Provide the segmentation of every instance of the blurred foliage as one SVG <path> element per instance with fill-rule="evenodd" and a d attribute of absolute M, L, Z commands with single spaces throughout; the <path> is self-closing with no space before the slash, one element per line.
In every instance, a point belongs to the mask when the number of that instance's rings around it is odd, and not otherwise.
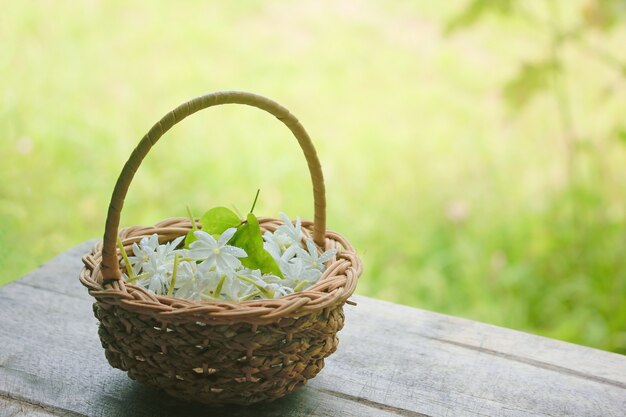
<path fill-rule="evenodd" d="M 503 15 L 511 14 L 518 2 L 518 0 L 503 0 L 499 1 L 489 0 L 471 0 L 462 11 L 449 20 L 446 26 L 446 33 L 450 34 L 458 30 L 470 27 L 475 24 L 479 23 L 482 18 L 492 13 Z"/>
<path fill-rule="evenodd" d="M 469 0 L 461 10 L 459 2 L 351 0 L 343 3 L 328 0 L 225 2 L 188 1 L 174 6 L 142 0 L 127 2 L 119 0 L 8 2 L 0 15 L 0 70 L 4 78 L 0 96 L 0 258 L 0 284 L 11 281 L 76 243 L 101 235 L 108 199 L 118 172 L 137 141 L 157 119 L 179 103 L 203 92 L 225 89 L 251 90 L 276 99 L 295 113 L 311 133 L 323 164 L 327 184 L 329 228 L 345 234 L 362 255 L 366 269 L 357 289 L 358 293 L 619 352 L 626 353 L 626 175 L 626 112 L 623 46 L 626 42 L 623 1 L 554 0 L 528 1 Z M 250 193 L 261 187 L 257 214 L 275 216 L 281 209 L 291 216 L 312 217 L 310 182 L 300 150 L 283 127 L 267 116 L 246 108 L 225 107 L 195 115 L 169 132 L 144 161 L 131 187 L 121 222 L 126 225 L 154 223 L 168 216 L 185 216 L 187 203 L 197 213 L 216 205 L 248 206 Z"/>
<path fill-rule="evenodd" d="M 575 47 L 589 52 L 597 58 L 610 65 L 624 76 L 626 76 L 626 62 L 603 50 L 591 50 L 585 39 L 586 35 L 593 32 L 609 32 L 626 19 L 626 0 L 588 0 L 580 4 L 575 11 L 580 19 L 566 28 L 559 25 L 562 3 L 554 0 L 545 0 L 532 4 L 536 7 L 530 7 L 530 3 L 522 0 L 506 0 L 502 1 L 486 0 L 471 0 L 464 10 L 448 21 L 445 33 L 452 34 L 480 23 L 484 19 L 494 14 L 504 18 L 518 17 L 526 21 L 536 29 L 551 34 L 544 47 L 544 55 L 531 62 L 523 62 L 516 76 L 508 81 L 504 88 L 504 95 L 510 105 L 516 109 L 525 106 L 535 94 L 550 90 L 551 78 L 558 76 L 564 65 L 560 52 L 567 47 Z M 537 4 L 544 13 L 537 12 Z M 575 62 L 568 62 L 570 66 Z"/>
<path fill-rule="evenodd" d="M 587 27 L 602 31 L 608 31 L 612 29 L 626 17 L 626 2 L 623 0 L 587 0 L 580 9 L 582 20 L 587 26 Z"/>
<path fill-rule="evenodd" d="M 561 285 L 552 284 L 548 293 L 528 294 L 525 299 L 535 307 L 529 309 L 530 321 L 537 323 L 546 323 L 546 314 L 553 312 L 555 299 L 575 315 L 583 310 L 580 298 L 590 287 L 599 286 L 603 295 L 588 294 L 594 301 L 588 314 L 595 314 L 599 320 L 622 332 L 626 324 L 621 322 L 626 313 L 622 307 L 626 301 L 624 268 L 622 258 L 624 247 L 623 221 L 615 222 L 608 218 L 607 205 L 610 198 L 598 183 L 606 180 L 602 167 L 606 141 L 623 137 L 623 119 L 614 117 L 600 132 L 591 129 L 581 130 L 574 116 L 574 107 L 587 107 L 588 103 L 575 103 L 569 90 L 568 76 L 579 63 L 580 56 L 571 54 L 570 50 L 577 50 L 608 68 L 623 83 L 626 79 L 626 56 L 614 55 L 601 41 L 626 21 L 626 0 L 588 0 L 581 3 L 567 3 L 551 0 L 531 3 L 520 0 L 501 1 L 471 0 L 465 9 L 449 20 L 446 27 L 446 34 L 452 35 L 480 24 L 493 15 L 508 21 L 520 21 L 543 35 L 542 41 L 536 44 L 536 53 L 531 60 L 520 60 L 516 74 L 502 84 L 502 96 L 514 115 L 520 116 L 537 96 L 551 96 L 556 104 L 551 115 L 560 123 L 560 140 L 564 149 L 561 166 L 566 180 L 563 188 L 554 195 L 544 221 L 549 222 L 544 232 L 550 235 L 542 237 L 551 248 L 536 255 L 532 261 L 554 277 L 566 277 L 568 282 Z M 597 84 L 595 94 L 600 97 L 615 93 L 615 79 L 607 78 L 607 82 Z M 593 104 L 588 112 L 602 111 L 603 102 Z M 618 351 L 625 352 L 624 346 L 612 347 Z M 589 43 L 592 37 L 596 37 L 594 46 Z"/>
<path fill-rule="evenodd" d="M 560 63 L 552 59 L 548 58 L 542 61 L 528 63 L 524 63 L 515 77 L 506 83 L 503 93 L 507 103 L 517 110 L 525 106 L 531 100 L 534 95 L 542 92 L 549 88 L 553 75 L 560 70 Z"/>

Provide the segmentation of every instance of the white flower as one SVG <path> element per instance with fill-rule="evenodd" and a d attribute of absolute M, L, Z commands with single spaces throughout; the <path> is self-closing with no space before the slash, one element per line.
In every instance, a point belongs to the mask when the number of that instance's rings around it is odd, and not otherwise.
<path fill-rule="evenodd" d="M 262 278 L 264 290 L 266 291 L 267 295 L 272 296 L 268 298 L 276 298 L 295 292 L 289 280 L 281 278 L 275 275 L 271 274 L 263 274 Z"/>
<path fill-rule="evenodd" d="M 178 285 L 178 276 L 177 279 L 177 286 L 178 288 L 175 293 L 175 296 L 192 300 L 199 300 L 203 299 L 203 295 L 213 298 L 217 298 L 217 295 L 214 295 L 214 291 L 219 282 L 219 276 L 217 272 L 213 271 L 203 271 L 195 270 L 195 262 L 184 262 L 183 265 L 184 270 L 190 269 L 185 273 L 179 288 Z M 194 273 L 188 276 L 188 272 L 192 272 Z"/>
<path fill-rule="evenodd" d="M 281 217 L 283 218 L 284 224 L 278 227 L 274 233 L 267 231 L 263 234 L 264 244 L 264 249 L 269 252 L 277 262 L 287 250 L 291 247 L 299 245 L 300 240 L 302 235 L 301 230 L 301 221 L 297 217 L 295 227 L 291 222 L 287 215 L 281 212 Z"/>
<path fill-rule="evenodd" d="M 174 292 L 174 296 L 191 300 L 202 300 L 201 296 L 204 291 L 204 288 L 200 286 L 198 281 L 194 277 L 194 279 L 187 281 L 179 288 Z"/>
<path fill-rule="evenodd" d="M 183 236 L 165 244 L 159 246 L 157 234 L 148 237 L 144 237 L 138 245 L 133 243 L 133 256 L 129 257 L 130 262 L 136 275 L 141 272 L 143 277 L 139 279 L 138 283 L 147 289 L 157 294 L 162 295 L 166 294 L 169 287 L 172 276 L 173 268 L 173 262 L 176 252 L 176 248 L 184 238 Z"/>
<path fill-rule="evenodd" d="M 237 279 L 236 274 L 231 275 L 233 276 L 223 276 L 223 282 L 220 293 L 219 295 L 226 296 L 226 298 L 235 301 L 239 301 L 243 297 L 248 294 L 254 291 L 254 285 L 249 284 Z"/>
<path fill-rule="evenodd" d="M 143 284 L 143 286 L 150 291 L 158 295 L 166 295 L 167 291 L 169 280 L 166 274 L 154 274 L 149 277 L 143 280 L 148 281 Z"/>
<path fill-rule="evenodd" d="M 300 246 L 300 242 L 293 240 L 288 236 L 277 231 L 275 233 L 265 232 L 264 236 L 264 248 L 277 262 L 284 261 L 288 261 L 297 255 L 296 249 Z"/>
<path fill-rule="evenodd" d="M 238 271 L 237 277 L 241 279 L 247 279 L 247 283 L 248 282 L 254 283 L 260 285 L 264 285 L 265 283 L 262 273 L 259 269 L 252 270 L 248 268 Z"/>
<path fill-rule="evenodd" d="M 278 261 L 286 249 L 293 244 L 291 239 L 286 235 L 277 233 L 273 233 L 266 231 L 263 236 L 264 241 L 263 246 L 266 251 L 271 254 L 274 259 Z"/>
<path fill-rule="evenodd" d="M 274 294 L 268 290 L 268 282 L 266 282 L 267 277 L 272 277 L 279 280 L 281 279 L 270 274 L 262 275 L 261 271 L 258 269 L 253 270 L 246 268 L 239 271 L 235 274 L 235 277 L 240 290 L 238 295 L 239 299 L 246 298 L 250 293 L 259 292 L 264 298 L 268 298 Z"/>
<path fill-rule="evenodd" d="M 297 248 L 298 255 L 297 253 L 298 258 L 304 262 L 305 267 L 309 268 L 313 268 L 323 272 L 325 268 L 325 263 L 333 257 L 336 253 L 336 249 L 332 249 L 325 252 L 319 256 L 317 248 L 311 237 L 308 237 L 306 241 L 308 252 L 301 248 Z"/>
<path fill-rule="evenodd" d="M 129 260 L 133 268 L 135 275 L 138 275 L 142 268 L 144 264 L 148 262 L 151 254 L 155 252 L 159 246 L 158 238 L 158 234 L 154 234 L 149 237 L 143 237 L 139 243 L 133 243 L 132 247 L 132 251 L 133 255 L 128 257 L 128 261 Z"/>
<path fill-rule="evenodd" d="M 296 257 L 289 262 L 281 262 L 280 265 L 281 271 L 285 277 L 286 281 L 295 287 L 302 281 L 307 281 L 312 283 L 316 281 L 321 277 L 322 273 L 319 269 L 312 267 L 307 267 L 305 260 Z"/>
<path fill-rule="evenodd" d="M 281 212 L 280 215 L 284 222 L 285 223 L 277 228 L 275 234 L 282 234 L 286 236 L 294 243 L 298 244 L 302 237 L 301 224 L 301 220 L 298 216 L 296 219 L 295 226 L 286 214 Z"/>
<path fill-rule="evenodd" d="M 273 295 L 273 298 L 278 298 L 285 295 L 290 294 L 294 292 L 294 289 L 288 286 L 283 285 L 276 283 L 272 283 L 274 284 L 268 284 L 266 289 L 270 290 Z"/>
<path fill-rule="evenodd" d="M 129 260 L 133 268 L 135 275 L 139 275 L 140 272 L 150 260 L 154 253 L 157 252 L 159 257 L 164 262 L 169 262 L 174 260 L 174 252 L 176 248 L 186 236 L 182 236 L 174 240 L 163 245 L 159 245 L 157 234 L 154 234 L 149 237 L 143 237 L 139 244 L 133 242 L 132 249 L 133 255 L 128 257 Z"/>
<path fill-rule="evenodd" d="M 159 245 L 157 248 L 157 252 L 161 252 L 164 259 L 173 261 L 175 254 L 177 246 L 185 239 L 185 235 L 184 235 L 177 238 L 170 242 L 168 242 L 164 245 Z"/>
<path fill-rule="evenodd" d="M 166 294 L 170 284 L 173 268 L 173 263 L 167 262 L 165 258 L 165 250 L 149 253 L 147 262 L 143 263 L 142 270 L 146 276 L 138 281 L 140 285 L 155 293 L 161 295 Z"/>
<path fill-rule="evenodd" d="M 195 237 L 199 240 L 191 242 L 189 254 L 193 259 L 202 261 L 198 267 L 206 272 L 214 267 L 218 274 L 230 277 L 234 276 L 234 271 L 242 267 L 241 261 L 237 258 L 248 257 L 243 249 L 236 247 L 227 245 L 227 243 L 232 237 L 237 230 L 234 228 L 230 228 L 223 233 L 217 241 L 209 234 L 200 230 L 194 232 Z"/>
<path fill-rule="evenodd" d="M 176 281 L 173 287 L 177 290 L 186 285 L 191 281 L 193 281 L 197 272 L 197 265 L 195 261 L 191 262 L 183 261 L 178 263 L 176 271 Z M 182 250 L 179 253 L 179 260 L 183 257 Z"/>

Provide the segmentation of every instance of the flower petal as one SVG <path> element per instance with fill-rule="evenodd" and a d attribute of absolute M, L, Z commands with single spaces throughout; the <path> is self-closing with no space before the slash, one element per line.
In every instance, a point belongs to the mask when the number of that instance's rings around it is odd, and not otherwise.
<path fill-rule="evenodd" d="M 337 250 L 335 249 L 330 249 L 322 254 L 318 259 L 319 262 L 324 263 L 331 259 L 337 252 Z"/>
<path fill-rule="evenodd" d="M 189 256 L 195 260 L 203 260 L 210 256 L 214 253 L 213 252 L 212 249 L 208 248 L 194 248 L 189 251 Z"/>
<path fill-rule="evenodd" d="M 317 257 L 318 255 L 318 251 L 316 246 L 313 240 L 310 237 L 306 239 L 306 243 L 309 254 L 313 257 Z"/>
<path fill-rule="evenodd" d="M 221 248 L 220 251 L 226 254 L 237 257 L 241 258 L 242 257 L 246 257 L 248 256 L 246 252 L 242 249 L 238 247 L 232 246 L 228 246 L 228 245 Z"/>
<path fill-rule="evenodd" d="M 242 267 L 242 264 L 240 260 L 234 256 L 226 254 L 223 254 L 222 259 L 225 262 L 230 266 L 228 267 L 234 270 Z"/>
<path fill-rule="evenodd" d="M 185 237 L 184 235 L 177 238 L 171 242 L 169 244 L 172 249 L 176 249 Z"/>
<path fill-rule="evenodd" d="M 230 228 L 225 231 L 222 234 L 219 239 L 217 243 L 220 247 L 224 246 L 233 236 L 237 230 L 236 228 Z"/>
<path fill-rule="evenodd" d="M 217 242 L 213 236 L 206 232 L 201 230 L 196 230 L 198 231 L 194 231 L 194 235 L 198 240 L 198 241 L 206 243 L 212 246 L 216 246 Z M 189 246 L 191 247 L 196 242 L 194 242 Z"/>
<path fill-rule="evenodd" d="M 279 215 L 286 225 L 287 224 L 291 224 L 291 220 L 290 219 L 285 212 L 280 212 Z"/>

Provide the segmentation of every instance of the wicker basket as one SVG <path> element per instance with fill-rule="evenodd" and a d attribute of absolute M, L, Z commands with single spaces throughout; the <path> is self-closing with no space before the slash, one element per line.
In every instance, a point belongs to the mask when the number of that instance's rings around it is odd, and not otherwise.
<path fill-rule="evenodd" d="M 310 138 L 298 120 L 279 104 L 260 96 L 243 92 L 220 92 L 199 97 L 181 105 L 161 119 L 140 142 L 125 165 L 117 181 L 109 207 L 104 238 L 91 252 L 83 257 L 84 267 L 80 274 L 80 281 L 95 299 L 94 313 L 100 322 L 99 335 L 110 365 L 125 371 L 131 378 L 182 399 L 216 405 L 225 404 L 246 404 L 275 399 L 295 390 L 319 372 L 324 365 L 324 358 L 335 351 L 338 341 L 336 333 L 344 326 L 343 306 L 354 290 L 363 266 L 349 242 L 336 233 L 325 229 L 325 191 L 321 167 Z M 196 301 L 156 295 L 139 286 L 124 281 L 121 272 L 121 255 L 116 247 L 121 209 L 131 181 L 142 160 L 160 137 L 179 121 L 202 109 L 223 104 L 241 104 L 256 107 L 274 115 L 292 131 L 304 152 L 312 178 L 315 209 L 314 222 L 303 221 L 303 230 L 312 236 L 320 250 L 335 248 L 339 250 L 318 282 L 308 289 L 273 300 L 256 300 L 237 303 L 226 302 Z M 127 251 L 132 251 L 131 244 L 157 232 L 162 243 L 188 233 L 192 226 L 190 219 L 170 218 L 150 227 L 130 227 L 120 231 L 119 235 Z M 279 219 L 259 218 L 261 229 L 272 231 L 283 223 Z"/>

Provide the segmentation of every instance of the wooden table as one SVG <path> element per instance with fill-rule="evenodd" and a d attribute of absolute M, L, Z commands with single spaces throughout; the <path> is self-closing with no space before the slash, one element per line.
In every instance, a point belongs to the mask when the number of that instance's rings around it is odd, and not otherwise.
<path fill-rule="evenodd" d="M 325 370 L 298 392 L 272 403 L 250 407 L 230 407 L 215 409 L 181 402 L 132 381 L 121 371 L 108 367 L 97 334 L 97 323 L 92 314 L 92 300 L 78 281 L 80 258 L 92 245 L 88 242 L 70 250 L 23 278 L 0 289 L 0 416 L 151 416 L 199 416 L 214 415 L 247 416 L 461 416 L 626 416 L 626 357 L 493 326 L 362 297 L 354 296 L 358 306 L 346 306 L 346 326 L 340 333 L 340 344 L 336 353 L 327 359 Z"/>

